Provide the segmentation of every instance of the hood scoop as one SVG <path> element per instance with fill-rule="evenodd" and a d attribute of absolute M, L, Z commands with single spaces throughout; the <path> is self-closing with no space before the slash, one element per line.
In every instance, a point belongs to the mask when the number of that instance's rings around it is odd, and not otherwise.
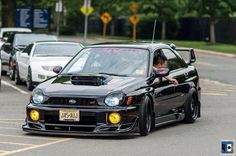
<path fill-rule="evenodd" d="M 112 78 L 111 76 L 107 76 L 103 75 L 105 76 L 101 75 L 103 76 L 99 75 L 92 75 L 94 76 L 90 75 L 92 76 L 72 76 L 71 79 L 71 83 L 74 85 L 84 85 L 97 86 L 106 85 Z"/>

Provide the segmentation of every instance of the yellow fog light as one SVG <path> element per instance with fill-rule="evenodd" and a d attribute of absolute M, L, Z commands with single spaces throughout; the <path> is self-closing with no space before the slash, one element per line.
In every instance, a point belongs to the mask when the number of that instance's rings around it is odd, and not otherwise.
<path fill-rule="evenodd" d="M 35 110 L 31 110 L 30 113 L 30 117 L 32 121 L 38 121 L 39 119 L 39 111 Z"/>
<path fill-rule="evenodd" d="M 121 119 L 121 117 L 119 113 L 115 112 L 109 114 L 109 119 L 110 123 L 115 124 L 116 124 L 120 123 Z"/>

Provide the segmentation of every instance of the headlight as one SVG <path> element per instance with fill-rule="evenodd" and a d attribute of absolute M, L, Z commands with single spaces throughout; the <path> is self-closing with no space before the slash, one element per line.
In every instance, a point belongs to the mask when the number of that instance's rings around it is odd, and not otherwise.
<path fill-rule="evenodd" d="M 47 71 L 53 71 L 54 66 L 42 66 L 43 69 Z"/>
<path fill-rule="evenodd" d="M 117 93 L 119 94 L 114 94 L 108 95 L 105 99 L 105 104 L 112 107 L 116 106 L 122 103 L 124 98 L 124 94 L 122 93 Z"/>
<path fill-rule="evenodd" d="M 32 102 L 35 104 L 41 104 L 48 100 L 48 97 L 44 95 L 42 90 L 40 89 L 35 89 L 32 93 Z"/>

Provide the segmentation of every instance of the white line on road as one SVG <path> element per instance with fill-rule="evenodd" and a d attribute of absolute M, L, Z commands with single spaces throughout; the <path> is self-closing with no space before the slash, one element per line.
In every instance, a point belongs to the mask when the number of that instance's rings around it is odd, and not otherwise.
<path fill-rule="evenodd" d="M 49 140 L 47 141 L 54 140 L 59 140 L 57 139 L 49 138 L 35 137 L 26 136 L 14 135 L 10 135 L 0 134 L 1 137 L 11 137 L 15 138 L 13 137 L 20 138 L 27 139 L 31 139 L 35 140 L 33 139 L 38 140 Z"/>
<path fill-rule="evenodd" d="M 8 152 L 10 151 L 0 150 L 0 154 L 1 153 L 5 152 L 3 153 Z"/>
<path fill-rule="evenodd" d="M 28 144 L 22 143 L 8 142 L 0 142 L 0 144 L 5 144 L 14 145 L 27 146 L 34 146 L 36 144 Z"/>
<path fill-rule="evenodd" d="M 36 145 L 25 148 L 12 151 L 6 152 L 2 154 L 0 154 L 0 156 L 5 156 L 6 155 L 13 154 L 26 151 L 38 148 L 45 147 L 51 145 L 60 143 L 72 140 L 72 138 L 66 138 L 68 139 L 63 139 L 48 143 L 39 145 Z"/>
<path fill-rule="evenodd" d="M 12 88 L 23 94 L 29 94 L 27 92 L 11 84 L 6 81 L 2 80 L 2 84 L 3 84 Z"/>

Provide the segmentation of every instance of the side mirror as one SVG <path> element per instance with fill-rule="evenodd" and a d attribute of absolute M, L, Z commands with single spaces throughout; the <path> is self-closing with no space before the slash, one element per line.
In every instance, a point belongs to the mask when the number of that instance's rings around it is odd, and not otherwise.
<path fill-rule="evenodd" d="M 155 76 L 158 77 L 163 77 L 168 76 L 170 71 L 169 68 L 159 68 L 159 70 L 158 68 L 156 72 L 155 70 Z"/>
<path fill-rule="evenodd" d="M 62 69 L 62 67 L 60 66 L 56 66 L 53 68 L 53 72 L 57 74 L 59 74 Z"/>
<path fill-rule="evenodd" d="M 193 49 L 191 49 L 190 52 L 190 58 L 189 63 L 193 63 L 196 62 L 196 58 L 195 53 Z"/>

